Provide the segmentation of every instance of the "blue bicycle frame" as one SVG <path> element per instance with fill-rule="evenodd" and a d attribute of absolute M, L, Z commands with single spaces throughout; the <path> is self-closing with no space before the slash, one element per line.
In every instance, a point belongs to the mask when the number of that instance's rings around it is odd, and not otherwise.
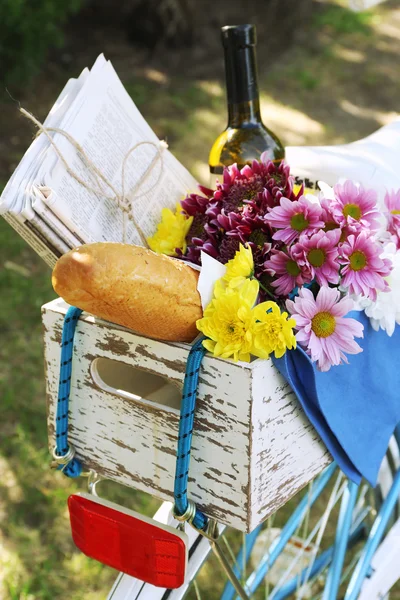
<path fill-rule="evenodd" d="M 311 568 L 307 567 L 298 575 L 294 577 L 272 595 L 270 600 L 283 600 L 291 595 L 302 583 L 329 568 L 322 600 L 337 600 L 346 551 L 361 539 L 367 539 L 361 554 L 348 585 L 345 600 L 356 600 L 359 595 L 363 582 L 369 571 L 374 554 L 380 543 L 400 495 L 400 468 L 395 475 L 389 492 L 384 500 L 368 534 L 366 525 L 362 523 L 355 527 L 353 521 L 353 514 L 359 487 L 350 481 L 342 497 L 334 544 L 318 556 Z M 304 496 L 283 528 L 278 538 L 274 540 L 255 571 L 248 578 L 245 584 L 246 593 L 251 597 L 263 581 L 269 571 L 302 521 L 306 510 L 314 503 L 326 487 L 337 468 L 333 462 L 314 482 L 310 493 Z M 261 530 L 261 526 L 246 536 L 245 544 L 241 548 L 237 557 L 235 572 L 239 578 L 241 574 L 238 565 L 243 565 L 244 557 L 246 562 Z M 233 586 L 228 581 L 220 600 L 233 600 L 235 593 Z M 395 433 L 398 444 L 400 440 L 400 429 Z"/>

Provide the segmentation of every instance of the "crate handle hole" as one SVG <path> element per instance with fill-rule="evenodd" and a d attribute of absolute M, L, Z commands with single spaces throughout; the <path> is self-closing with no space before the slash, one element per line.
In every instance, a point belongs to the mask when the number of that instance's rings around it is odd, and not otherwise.
<path fill-rule="evenodd" d="M 100 389 L 138 402 L 156 404 L 163 408 L 174 409 L 174 412 L 180 409 L 182 391 L 178 385 L 163 377 L 135 367 L 120 361 L 100 357 L 93 360 L 91 364 L 91 373 L 93 381 Z"/>

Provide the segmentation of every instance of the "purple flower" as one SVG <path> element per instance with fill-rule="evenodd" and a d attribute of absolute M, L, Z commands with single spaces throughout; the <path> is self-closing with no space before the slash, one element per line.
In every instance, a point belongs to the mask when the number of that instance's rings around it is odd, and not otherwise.
<path fill-rule="evenodd" d="M 262 216 L 254 212 L 251 206 L 246 206 L 242 212 L 238 213 L 232 212 L 226 215 L 223 209 L 217 220 L 218 225 L 225 231 L 227 235 L 239 238 L 243 244 L 249 242 L 256 247 L 264 247 L 267 243 L 269 251 L 271 247 L 272 237 L 271 227 Z"/>
<path fill-rule="evenodd" d="M 222 183 L 217 183 L 215 191 L 199 186 L 202 194 L 190 194 L 181 202 L 182 208 L 193 220 L 187 236 L 187 259 L 199 264 L 201 249 L 224 263 L 231 259 L 239 248 L 238 243 L 250 244 L 254 256 L 256 277 L 269 277 L 265 272 L 264 263 L 274 245 L 278 249 L 283 243 L 272 239 L 272 229 L 266 218 L 268 211 L 278 205 L 282 197 L 294 200 L 298 199 L 293 190 L 294 180 L 287 165 L 283 163 L 277 165 L 263 157 L 262 161 L 255 161 L 239 170 L 236 163 L 224 169 Z"/>
<path fill-rule="evenodd" d="M 278 165 L 269 160 L 254 161 L 251 166 L 247 165 L 239 170 L 236 164 L 224 168 L 223 182 L 217 184 L 214 199 L 222 203 L 226 213 L 233 211 L 238 211 L 247 203 L 253 203 L 259 212 L 266 212 L 267 207 L 277 206 L 281 197 L 295 198 L 293 191 L 294 179 L 290 174 L 289 166 L 282 162 Z"/>
<path fill-rule="evenodd" d="M 187 244 L 189 245 L 193 243 L 192 241 L 195 237 L 203 241 L 207 240 L 209 236 L 206 229 L 208 224 L 208 219 L 205 213 L 198 212 L 194 214 L 193 220 L 190 228 L 186 237 Z"/>
<path fill-rule="evenodd" d="M 292 246 L 293 255 L 300 266 L 306 267 L 310 270 L 312 278 L 316 280 L 319 285 L 338 284 L 339 280 L 339 272 L 340 266 L 337 259 L 339 254 L 338 245 L 341 234 L 341 229 L 331 230 L 326 232 L 321 230 L 309 237 L 302 235 L 299 242 Z"/>
<path fill-rule="evenodd" d="M 193 216 L 199 213 L 204 214 L 210 202 L 210 198 L 208 197 L 202 196 L 198 194 L 193 193 L 188 195 L 185 199 L 181 201 L 181 205 L 183 209 L 188 215 Z"/>
<path fill-rule="evenodd" d="M 199 184 L 198 183 L 198 187 L 201 192 L 208 198 L 212 198 L 214 193 L 214 190 L 212 189 Z"/>
<path fill-rule="evenodd" d="M 283 196 L 280 201 L 280 205 L 272 209 L 265 217 L 272 227 L 279 230 L 273 234 L 273 239 L 289 244 L 299 238 L 300 234 L 313 234 L 316 230 L 324 227 L 324 223 L 321 219 L 322 211 L 320 204 L 311 203 L 304 195 L 299 201 L 291 201 Z"/>
<path fill-rule="evenodd" d="M 224 237 L 219 247 L 219 256 L 216 256 L 217 260 L 219 260 L 222 264 L 226 264 L 229 260 L 233 259 L 237 251 L 239 251 L 240 246 L 240 242 L 239 238 L 231 237 Z"/>
<path fill-rule="evenodd" d="M 214 199 L 221 202 L 226 213 L 234 211 L 236 212 L 243 207 L 246 202 L 255 198 L 264 190 L 264 182 L 261 174 L 253 172 L 251 168 L 246 166 L 241 170 L 238 169 L 236 164 L 224 169 L 223 184 L 217 184 L 217 188 L 214 194 Z"/>
<path fill-rule="evenodd" d="M 304 347 L 311 359 L 318 362 L 318 368 L 322 371 L 328 371 L 331 366 L 349 362 L 345 354 L 359 354 L 363 349 L 355 342 L 354 337 L 363 337 L 363 325 L 356 320 L 344 316 L 353 309 L 353 301 L 348 298 L 341 299 L 340 292 L 336 289 L 323 286 L 319 291 L 315 300 L 311 291 L 302 287 L 294 301 L 286 300 L 286 307 L 296 322 L 295 327 L 298 331 L 296 338 L 297 342 Z"/>

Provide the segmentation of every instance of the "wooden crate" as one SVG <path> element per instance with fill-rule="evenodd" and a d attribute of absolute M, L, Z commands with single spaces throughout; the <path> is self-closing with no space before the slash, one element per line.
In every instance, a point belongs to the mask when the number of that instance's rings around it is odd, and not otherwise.
<path fill-rule="evenodd" d="M 242 531 L 251 531 L 286 502 L 330 462 L 331 458 L 319 437 L 304 415 L 292 391 L 269 360 L 256 360 L 251 363 L 236 363 L 207 355 L 203 361 L 198 392 L 190 469 L 188 494 L 206 514 Z M 92 468 L 105 477 L 149 493 L 163 500 L 171 500 L 173 493 L 180 396 L 189 346 L 152 340 L 138 335 L 124 328 L 83 313 L 76 328 L 70 400 L 69 438 L 85 468 Z M 64 316 L 68 306 L 60 298 L 45 305 L 42 310 L 44 330 L 49 442 L 50 450 L 54 447 L 54 425 L 58 388 L 61 334 Z"/>

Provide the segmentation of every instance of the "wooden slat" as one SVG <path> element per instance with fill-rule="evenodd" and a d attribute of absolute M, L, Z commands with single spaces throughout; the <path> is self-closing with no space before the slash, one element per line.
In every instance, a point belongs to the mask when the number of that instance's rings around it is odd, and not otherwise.
<path fill-rule="evenodd" d="M 249 365 L 206 356 L 201 370 L 192 447 L 188 494 L 204 512 L 221 522 L 242 530 L 251 530 L 300 489 L 331 460 L 325 448 L 301 411 L 294 396 L 270 361 L 255 361 Z M 182 344 L 175 344 L 152 340 L 84 313 L 79 321 L 75 337 L 70 414 L 70 439 L 85 466 L 96 470 L 101 475 L 154 495 L 163 500 L 172 500 L 179 412 L 175 408 L 114 390 L 99 388 L 99 379 L 93 376 L 93 366 L 98 358 L 114 360 L 135 369 L 133 379 L 143 372 L 163 377 L 178 387 L 182 387 L 189 346 Z M 58 386 L 61 335 L 63 319 L 68 306 L 59 299 L 43 306 L 49 439 L 50 448 L 54 446 L 54 423 Z"/>
<path fill-rule="evenodd" d="M 251 472 L 252 488 L 249 530 L 253 529 L 284 504 L 332 461 L 331 456 L 306 416 L 292 390 L 274 366 L 272 361 L 262 361 L 257 364 L 253 371 L 252 390 L 253 398 Z"/>

